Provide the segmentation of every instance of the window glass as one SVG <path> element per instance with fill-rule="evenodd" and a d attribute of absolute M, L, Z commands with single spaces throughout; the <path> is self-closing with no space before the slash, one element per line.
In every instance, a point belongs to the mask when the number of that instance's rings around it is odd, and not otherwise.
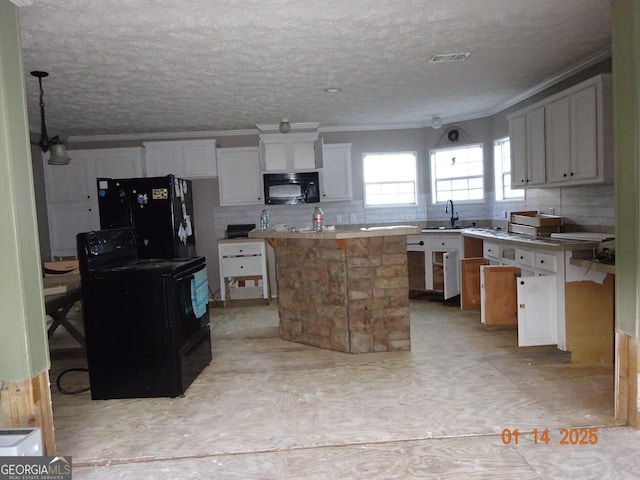
<path fill-rule="evenodd" d="M 363 166 L 365 201 L 365 206 L 415 205 L 417 200 L 416 185 L 416 152 L 398 152 L 394 153 L 368 153 L 363 155 Z"/>
<path fill-rule="evenodd" d="M 484 199 L 484 180 L 483 151 L 482 144 L 474 144 L 459 147 L 435 149 L 430 151 L 432 186 L 432 203 L 443 203 L 450 199 L 454 201 L 475 201 Z"/>
<path fill-rule="evenodd" d="M 524 190 L 520 189 L 511 189 L 511 177 L 510 140 L 508 136 L 494 141 L 494 160 L 495 182 L 495 197 L 497 201 L 517 199 L 524 199 Z"/>

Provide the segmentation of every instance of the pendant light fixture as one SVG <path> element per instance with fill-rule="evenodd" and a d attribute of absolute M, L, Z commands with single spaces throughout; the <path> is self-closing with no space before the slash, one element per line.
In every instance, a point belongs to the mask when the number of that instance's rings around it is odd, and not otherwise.
<path fill-rule="evenodd" d="M 48 162 L 51 165 L 64 165 L 69 164 L 70 158 L 67 153 L 66 146 L 62 143 L 57 135 L 50 139 L 48 137 L 46 127 L 42 83 L 42 79 L 48 76 L 49 72 L 39 71 L 32 71 L 31 75 L 38 78 L 40 91 L 40 102 L 39 102 L 41 118 L 41 135 L 39 143 L 42 153 L 50 151 L 50 156 Z"/>

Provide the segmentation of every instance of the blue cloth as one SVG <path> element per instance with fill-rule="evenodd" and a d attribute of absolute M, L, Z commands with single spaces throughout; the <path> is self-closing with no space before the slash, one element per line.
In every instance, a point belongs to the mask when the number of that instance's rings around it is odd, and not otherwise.
<path fill-rule="evenodd" d="M 196 318 L 202 317 L 206 312 L 206 308 L 208 301 L 208 281 L 206 268 L 203 269 L 195 273 L 194 277 L 191 281 L 191 298 L 193 310 Z"/>

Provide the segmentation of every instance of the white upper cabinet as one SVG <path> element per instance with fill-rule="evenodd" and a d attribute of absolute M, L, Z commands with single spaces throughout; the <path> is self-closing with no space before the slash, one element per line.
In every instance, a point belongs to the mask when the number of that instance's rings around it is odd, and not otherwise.
<path fill-rule="evenodd" d="M 191 140 L 144 142 L 145 154 L 146 176 L 151 177 L 172 174 L 182 178 L 204 178 L 217 176 L 216 145 L 215 139 L 207 139 L 203 140 Z"/>
<path fill-rule="evenodd" d="M 352 186 L 351 143 L 346 143 L 342 144 L 325 144 L 323 147 L 323 167 L 320 171 L 321 175 L 320 187 L 321 191 L 321 202 L 332 201 L 348 200 L 352 199 Z"/>
<path fill-rule="evenodd" d="M 99 220 L 96 179 L 100 177 L 115 178 L 129 178 L 142 176 L 144 149 L 138 148 L 125 148 L 69 150 L 71 161 L 68 165 L 52 165 L 44 164 L 45 184 L 51 252 L 54 257 L 76 256 L 76 242 L 75 238 L 78 233 L 99 229 Z"/>
<path fill-rule="evenodd" d="M 260 133 L 260 160 L 261 170 L 265 172 L 290 172 L 315 170 L 322 167 L 322 142 L 317 132 L 289 133 L 285 134 L 277 133 Z"/>
<path fill-rule="evenodd" d="M 262 190 L 259 155 L 259 147 L 240 147 L 238 148 L 219 148 L 217 154 L 220 200 L 220 206 L 264 204 Z"/>
<path fill-rule="evenodd" d="M 520 113 L 510 118 L 510 136 L 512 171 L 512 187 L 517 188 L 543 185 L 545 181 L 545 111 L 543 107 Z"/>
<path fill-rule="evenodd" d="M 508 117 L 510 125 L 513 187 L 556 186 L 612 182 L 612 148 L 611 75 L 601 74 L 554 95 Z"/>

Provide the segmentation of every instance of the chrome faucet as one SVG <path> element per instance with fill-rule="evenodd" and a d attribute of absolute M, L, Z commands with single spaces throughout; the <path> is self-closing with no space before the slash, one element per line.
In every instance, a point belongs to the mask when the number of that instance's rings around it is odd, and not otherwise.
<path fill-rule="evenodd" d="M 450 212 L 451 216 L 450 218 L 451 228 L 455 228 L 457 226 L 455 225 L 459 218 L 459 217 L 456 211 L 454 217 L 454 208 L 453 201 L 449 199 L 446 203 L 445 209 L 445 213 L 449 213 L 449 204 L 450 206 Z"/>

